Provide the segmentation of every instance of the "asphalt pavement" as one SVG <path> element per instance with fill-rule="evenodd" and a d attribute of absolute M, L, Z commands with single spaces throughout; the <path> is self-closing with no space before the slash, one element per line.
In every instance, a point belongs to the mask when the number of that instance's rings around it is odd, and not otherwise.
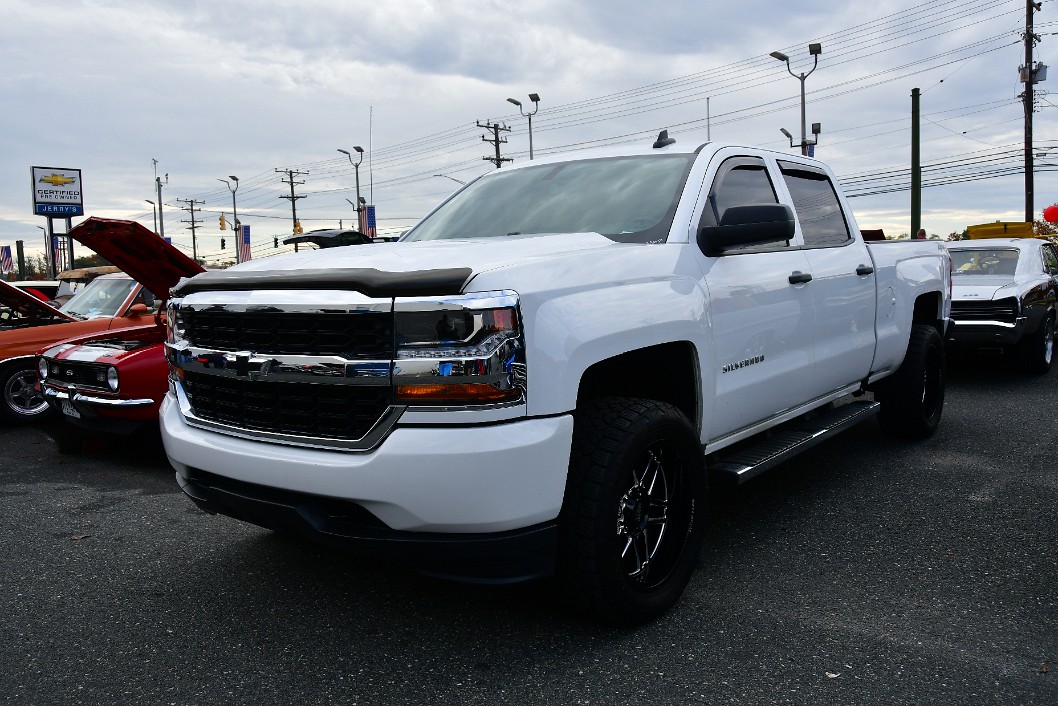
<path fill-rule="evenodd" d="M 705 550 L 698 571 L 677 608 L 656 622 L 629 631 L 600 625 L 565 608 L 551 584 L 490 588 L 446 583 L 200 512 L 180 494 L 155 436 L 72 456 L 60 455 L 45 428 L 0 428 L 0 702 L 15 704 L 788 704 L 1058 704 L 1058 427 L 1058 367 L 1044 378 L 1023 376 L 988 361 L 967 361 L 951 366 L 944 419 L 935 437 L 917 444 L 890 440 L 872 420 L 739 488 L 715 488 Z"/>

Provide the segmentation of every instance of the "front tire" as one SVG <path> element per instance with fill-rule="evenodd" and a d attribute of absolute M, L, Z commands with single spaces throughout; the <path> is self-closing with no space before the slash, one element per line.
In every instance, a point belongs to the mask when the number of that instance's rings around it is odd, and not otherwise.
<path fill-rule="evenodd" d="M 895 436 L 922 439 L 932 435 L 939 424 L 943 408 L 945 391 L 944 358 L 943 343 L 936 329 L 931 325 L 918 324 L 913 326 L 905 358 L 899 369 L 891 376 L 880 381 L 875 388 L 875 398 L 881 405 L 879 421 L 884 431 Z"/>
<path fill-rule="evenodd" d="M 698 437 L 687 418 L 672 405 L 652 400 L 614 398 L 591 401 L 576 411 L 570 469 L 561 521 L 560 573 L 573 592 L 595 615 L 614 623 L 629 625 L 651 620 L 669 609 L 679 599 L 696 565 L 704 531 L 707 484 L 704 462 Z"/>
<path fill-rule="evenodd" d="M 1027 336 L 1020 342 L 1019 349 L 1021 367 L 1027 373 L 1041 375 L 1047 373 L 1051 366 L 1054 348 L 1054 318 L 1049 315 L 1043 321 L 1036 332 Z"/>
<path fill-rule="evenodd" d="M 0 376 L 0 412 L 7 421 L 19 423 L 35 422 L 48 417 L 52 411 L 41 390 L 35 365 L 31 362 L 20 362 L 4 368 Z"/>

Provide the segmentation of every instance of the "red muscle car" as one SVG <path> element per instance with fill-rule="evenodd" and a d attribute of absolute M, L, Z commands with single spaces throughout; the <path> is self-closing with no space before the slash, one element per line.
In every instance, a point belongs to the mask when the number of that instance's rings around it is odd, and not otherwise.
<path fill-rule="evenodd" d="M 157 411 L 169 384 L 164 348 L 165 332 L 163 313 L 169 290 L 182 279 L 205 271 L 202 267 L 159 237 L 136 222 L 91 218 L 70 231 L 72 235 L 99 252 L 98 245 L 106 250 L 105 257 L 136 278 L 158 297 L 157 312 L 151 324 L 77 337 L 43 348 L 36 363 L 47 403 L 62 412 L 67 420 L 82 428 L 113 433 L 132 433 L 144 425 L 157 423 Z"/>

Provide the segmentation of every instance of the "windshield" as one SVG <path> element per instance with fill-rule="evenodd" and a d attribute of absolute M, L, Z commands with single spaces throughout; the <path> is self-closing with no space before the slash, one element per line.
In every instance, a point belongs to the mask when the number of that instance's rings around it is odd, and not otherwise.
<path fill-rule="evenodd" d="M 413 229 L 404 239 L 408 241 L 489 237 L 528 234 L 593 232 L 624 242 L 664 242 L 686 177 L 695 154 L 666 154 L 596 159 L 550 164 L 493 173 L 469 185 Z"/>
<path fill-rule="evenodd" d="M 1013 248 L 993 249 L 950 249 L 953 268 L 953 275 L 1015 275 L 1019 254 L 1019 250 Z"/>
<path fill-rule="evenodd" d="M 68 314 L 82 318 L 113 317 L 119 315 L 123 304 L 138 284 L 135 280 L 122 278 L 114 279 L 98 279 L 94 280 L 65 303 L 60 310 Z"/>

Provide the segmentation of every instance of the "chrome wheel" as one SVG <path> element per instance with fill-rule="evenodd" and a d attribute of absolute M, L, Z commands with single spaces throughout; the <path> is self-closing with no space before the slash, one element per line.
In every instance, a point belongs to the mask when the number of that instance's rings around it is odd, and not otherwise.
<path fill-rule="evenodd" d="M 15 371 L 6 377 L 3 384 L 3 392 L 5 408 L 10 415 L 21 419 L 30 419 L 41 416 L 47 412 L 49 407 L 39 386 L 36 371 L 31 368 L 24 368 Z"/>
<path fill-rule="evenodd" d="M 647 451 L 644 467 L 637 471 L 633 471 L 633 484 L 619 501 L 617 531 L 622 547 L 621 556 L 628 577 L 640 583 L 647 583 L 651 574 L 652 565 L 665 539 L 669 518 L 670 488 L 665 466 L 659 457 L 662 450 L 655 448 Z"/>

